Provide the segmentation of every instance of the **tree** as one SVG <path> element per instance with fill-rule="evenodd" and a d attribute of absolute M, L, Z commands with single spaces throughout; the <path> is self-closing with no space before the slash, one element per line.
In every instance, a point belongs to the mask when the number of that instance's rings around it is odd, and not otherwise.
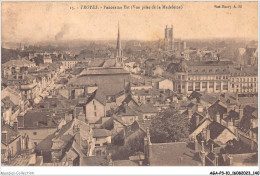
<path fill-rule="evenodd" d="M 154 118 L 151 122 L 150 130 L 151 140 L 152 143 L 156 143 L 175 142 L 184 141 L 188 138 L 189 132 L 189 122 L 188 118 L 174 110 L 173 108 L 169 108 L 160 113 L 158 118 Z"/>

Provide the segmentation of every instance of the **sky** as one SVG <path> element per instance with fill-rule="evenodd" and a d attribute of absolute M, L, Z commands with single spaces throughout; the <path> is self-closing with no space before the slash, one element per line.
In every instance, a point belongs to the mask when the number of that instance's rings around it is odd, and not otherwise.
<path fill-rule="evenodd" d="M 164 37 L 164 29 L 166 25 L 174 27 L 174 37 L 184 39 L 199 39 L 222 38 L 243 38 L 253 40 L 257 40 L 258 36 L 258 8 L 257 2 L 2 2 L 2 42 L 32 42 L 82 39 L 83 40 L 114 40 L 117 36 L 117 26 L 119 21 L 122 40 L 157 40 Z M 104 6 L 125 6 L 123 5 L 132 6 L 157 6 L 168 5 L 181 6 L 183 9 L 122 9 L 104 10 Z M 81 9 L 81 5 L 98 5 L 98 9 Z M 215 8 L 215 5 L 233 6 L 231 9 L 225 8 Z M 242 4 L 242 8 L 233 8 L 234 4 L 237 7 Z"/>

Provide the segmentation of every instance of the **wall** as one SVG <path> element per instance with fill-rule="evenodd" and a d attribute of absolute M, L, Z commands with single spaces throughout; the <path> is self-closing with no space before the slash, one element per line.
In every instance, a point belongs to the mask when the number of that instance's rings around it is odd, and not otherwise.
<path fill-rule="evenodd" d="M 86 105 L 86 119 L 90 122 L 92 123 L 99 120 L 101 118 L 99 117 L 104 117 L 105 115 L 105 106 L 99 102 L 95 99 L 94 99 Z M 94 108 L 94 104 L 95 106 L 96 106 L 96 110 Z M 95 117 L 95 113 L 96 111 L 96 116 Z M 93 101 L 94 103 L 93 105 Z"/>
<path fill-rule="evenodd" d="M 237 139 L 238 138 L 227 129 L 226 129 L 213 141 L 217 142 L 215 141 L 219 141 L 223 144 L 226 144 L 226 142 L 233 139 Z"/>
<path fill-rule="evenodd" d="M 8 155 L 8 149 L 11 153 L 11 157 L 15 157 L 13 156 L 17 155 L 21 153 L 21 138 L 20 136 L 17 138 L 11 143 L 7 146 L 1 143 L 1 150 L 5 149 L 6 150 L 5 154 L 2 155 L 2 151 L 1 153 L 1 157 L 5 157 L 0 159 L 3 160 L 1 159 L 6 159 L 6 158 Z"/>
<path fill-rule="evenodd" d="M 134 121 L 138 120 L 138 116 L 123 116 L 121 117 L 124 122 L 128 125 L 131 125 Z"/>
<path fill-rule="evenodd" d="M 23 136 L 25 135 L 25 134 L 29 136 L 30 141 L 32 144 L 33 147 L 35 142 L 38 144 L 49 135 L 53 133 L 58 129 L 56 128 L 18 128 L 19 133 Z M 36 132 L 37 134 L 35 135 L 32 133 Z"/>
<path fill-rule="evenodd" d="M 162 89 L 167 90 L 168 89 L 173 91 L 173 82 L 170 80 L 166 80 L 168 79 L 161 81 L 159 83 L 159 89 Z"/>

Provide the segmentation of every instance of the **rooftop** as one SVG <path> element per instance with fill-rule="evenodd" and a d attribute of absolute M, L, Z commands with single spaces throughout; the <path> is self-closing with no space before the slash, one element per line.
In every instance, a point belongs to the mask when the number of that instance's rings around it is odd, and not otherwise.
<path fill-rule="evenodd" d="M 111 67 L 107 68 L 99 67 L 101 68 L 91 68 L 85 69 L 85 70 L 81 72 L 80 76 L 88 76 L 103 75 L 109 75 L 124 74 L 131 74 L 122 68 Z"/>
<path fill-rule="evenodd" d="M 200 166 L 201 164 L 200 160 L 195 158 L 195 152 L 190 148 L 189 148 L 185 142 L 177 142 L 173 143 L 159 143 L 150 145 L 150 166 Z"/>

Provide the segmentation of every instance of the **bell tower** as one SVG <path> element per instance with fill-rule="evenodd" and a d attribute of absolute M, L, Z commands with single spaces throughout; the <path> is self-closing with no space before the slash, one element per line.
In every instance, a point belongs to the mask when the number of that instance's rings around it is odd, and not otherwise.
<path fill-rule="evenodd" d="M 118 25 L 118 33 L 117 40 L 116 55 L 116 66 L 122 66 L 123 64 L 123 52 L 121 48 L 121 42 L 120 35 L 120 31 L 119 22 Z"/>

